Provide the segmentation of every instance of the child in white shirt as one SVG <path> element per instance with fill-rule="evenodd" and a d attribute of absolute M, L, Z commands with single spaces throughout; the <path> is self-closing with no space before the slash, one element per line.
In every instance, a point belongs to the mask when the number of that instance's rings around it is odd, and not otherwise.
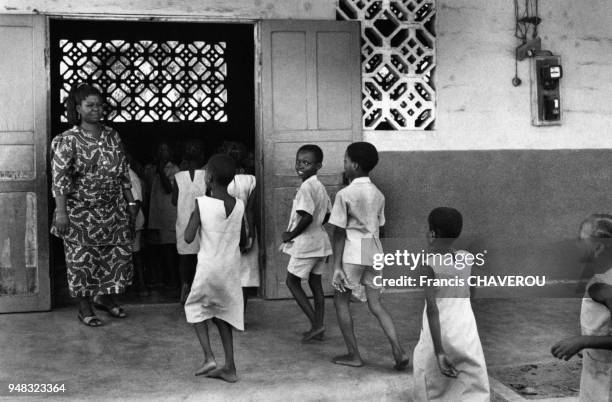
<path fill-rule="evenodd" d="M 303 334 L 303 341 L 314 339 L 321 340 L 325 331 L 324 322 L 324 295 L 321 280 L 321 275 L 325 268 L 326 257 L 332 253 L 331 246 L 328 236 L 323 226 L 329 217 L 331 203 L 325 188 L 316 177 L 317 171 L 322 167 L 323 153 L 320 147 L 308 144 L 299 148 L 296 157 L 296 172 L 303 182 L 299 188 L 293 202 L 290 220 L 287 231 L 283 233 L 282 238 L 283 242 L 282 251 L 290 255 L 286 283 L 299 306 L 308 318 L 311 324 L 311 329 Z M 309 286 L 313 294 L 314 308 L 310 303 L 301 285 L 302 279 L 308 279 Z"/>
<path fill-rule="evenodd" d="M 403 370 L 408 366 L 409 360 L 400 344 L 392 318 L 380 301 L 380 286 L 375 286 L 374 277 L 380 275 L 373 268 L 373 254 L 383 252 L 379 237 L 379 231 L 385 223 L 384 210 L 384 196 L 370 180 L 369 173 L 378 163 L 378 153 L 374 146 L 366 142 L 357 142 L 348 146 L 344 158 L 344 170 L 346 178 L 351 181 L 350 185 L 338 192 L 335 198 L 329 223 L 336 226 L 333 237 L 334 271 L 332 284 L 336 290 L 334 300 L 339 323 L 349 354 L 335 357 L 331 361 L 337 364 L 359 367 L 364 364 L 357 347 L 352 318 L 349 306 L 352 290 L 358 288 L 360 284 L 365 286 L 368 305 L 370 310 L 376 317 L 391 344 L 396 370 Z"/>

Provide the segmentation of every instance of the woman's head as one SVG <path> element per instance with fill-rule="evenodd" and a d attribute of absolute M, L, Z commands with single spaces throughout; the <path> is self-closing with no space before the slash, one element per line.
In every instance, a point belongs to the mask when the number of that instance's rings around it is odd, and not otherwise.
<path fill-rule="evenodd" d="M 104 99 L 99 89 L 89 84 L 81 83 L 73 86 L 68 96 L 65 101 L 65 105 L 67 113 L 67 117 L 70 124 L 74 125 L 78 125 L 83 121 L 90 123 L 97 123 L 102 119 L 104 112 Z"/>

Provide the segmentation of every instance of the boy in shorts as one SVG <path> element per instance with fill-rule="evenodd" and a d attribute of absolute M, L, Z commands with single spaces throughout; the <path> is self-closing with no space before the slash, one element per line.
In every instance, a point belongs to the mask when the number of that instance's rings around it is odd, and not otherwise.
<path fill-rule="evenodd" d="M 348 146 L 344 158 L 344 174 L 351 183 L 337 193 L 329 222 L 335 226 L 333 238 L 334 270 L 332 283 L 335 289 L 334 301 L 339 325 L 348 350 L 348 354 L 334 357 L 331 362 L 338 364 L 359 367 L 363 365 L 363 361 L 358 350 L 349 305 L 352 289 L 357 289 L 361 283 L 365 288 L 369 309 L 376 318 L 391 343 L 392 351 L 396 363 L 394 369 L 403 370 L 407 367 L 409 360 L 400 344 L 392 318 L 380 302 L 381 288 L 374 284 L 374 277 L 378 275 L 373 267 L 373 254 L 382 252 L 379 236 L 381 228 L 385 224 L 384 209 L 385 197 L 370 180 L 369 173 L 378 163 L 377 149 L 372 144 L 365 142 L 357 142 Z"/>
<path fill-rule="evenodd" d="M 281 247 L 282 251 L 291 256 L 287 269 L 288 271 L 286 283 L 297 303 L 308 318 L 311 324 L 311 329 L 303 334 L 303 341 L 322 340 L 325 329 L 324 324 L 324 295 L 321 280 L 321 275 L 325 267 L 325 260 L 332 252 L 329 238 L 323 226 L 329 217 L 331 202 L 324 186 L 317 178 L 316 173 L 322 167 L 323 155 L 321 148 L 315 145 L 308 144 L 299 148 L 296 157 L 296 172 L 303 182 L 299 188 L 293 201 L 290 220 L 287 231 L 282 234 L 283 243 Z M 309 286 L 313 294 L 314 308 L 310 303 L 301 285 L 302 279 L 308 279 Z"/>

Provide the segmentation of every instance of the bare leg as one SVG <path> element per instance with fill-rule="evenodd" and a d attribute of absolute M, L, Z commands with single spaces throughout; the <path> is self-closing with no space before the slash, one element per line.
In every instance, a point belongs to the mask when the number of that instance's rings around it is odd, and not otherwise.
<path fill-rule="evenodd" d="M 197 259 L 194 261 L 193 255 L 179 255 L 179 273 L 181 285 L 180 303 L 184 305 L 187 298 L 191 289 L 191 285 L 195 271 L 195 266 L 197 263 Z"/>
<path fill-rule="evenodd" d="M 312 339 L 322 340 L 325 329 L 324 324 L 324 305 L 325 301 L 321 279 L 321 275 L 311 273 L 308 280 L 309 286 L 313 295 L 314 307 L 314 313 L 315 321 L 312 329 L 305 334 L 303 340 L 308 341 Z"/>
<path fill-rule="evenodd" d="M 225 364 L 223 367 L 212 370 L 207 375 L 207 377 L 216 378 L 232 383 L 238 381 L 234 359 L 233 346 L 233 337 L 231 325 L 224 321 L 216 318 L 212 318 L 218 328 L 221 338 L 225 356 Z"/>
<path fill-rule="evenodd" d="M 380 290 L 369 288 L 371 287 L 365 286 L 366 290 L 368 305 L 371 312 L 375 316 L 388 339 L 391 345 L 394 358 L 396 362 L 395 369 L 399 370 L 403 370 L 408 366 L 409 360 L 406 354 L 400 344 L 394 323 L 390 315 L 381 303 L 380 299 L 381 295 Z"/>
<path fill-rule="evenodd" d="M 354 332 L 353 322 L 349 306 L 351 291 L 349 290 L 343 292 L 336 291 L 334 295 L 334 303 L 338 321 L 348 352 L 348 354 L 334 357 L 331 362 L 338 364 L 359 367 L 363 365 L 363 362 L 359 353 Z"/>
<path fill-rule="evenodd" d="M 77 297 L 79 304 L 79 312 L 81 316 L 86 317 L 94 315 L 94 313 L 91 306 L 90 299 L 89 297 Z"/>
<path fill-rule="evenodd" d="M 308 299 L 302 287 L 301 283 L 301 279 L 297 276 L 290 273 L 287 273 L 286 283 L 294 298 L 299 306 L 305 314 L 309 320 L 311 324 L 311 329 L 315 329 L 315 312 Z"/>
<path fill-rule="evenodd" d="M 211 371 L 217 367 L 210 343 L 208 328 L 208 322 L 211 320 L 206 320 L 199 323 L 194 324 L 196 334 L 204 352 L 205 360 L 203 364 L 195 373 L 196 376 L 202 375 L 206 374 Z"/>

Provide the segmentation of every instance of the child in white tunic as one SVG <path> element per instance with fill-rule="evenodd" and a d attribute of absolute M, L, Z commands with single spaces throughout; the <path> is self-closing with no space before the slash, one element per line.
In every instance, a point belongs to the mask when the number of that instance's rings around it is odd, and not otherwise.
<path fill-rule="evenodd" d="M 423 316 L 421 333 L 413 355 L 414 381 L 414 399 L 418 401 L 490 401 L 489 384 L 485 361 L 470 300 L 470 289 L 468 284 L 473 258 L 465 258 L 471 254 L 464 250 L 456 251 L 450 247 L 459 235 L 462 227 L 462 215 L 454 208 L 436 208 L 429 215 L 430 238 L 431 248 L 428 253 L 435 254 L 427 260 L 427 265 L 424 269 L 429 279 L 462 279 L 466 286 L 426 287 L 426 304 Z"/>
<path fill-rule="evenodd" d="M 582 368 L 579 401 L 612 401 L 612 324 L 611 317 L 612 295 L 612 248 L 609 244 L 612 240 L 612 215 L 602 214 L 594 214 L 582 223 L 579 236 L 585 252 L 586 262 L 590 262 L 592 270 L 595 274 L 588 283 L 582 303 L 580 318 L 582 335 L 569 338 L 561 341 L 554 345 L 551 350 L 552 354 L 561 359 L 568 360 L 574 355 L 582 351 Z"/>
<path fill-rule="evenodd" d="M 193 324 L 205 355 L 205 361 L 201 368 L 196 371 L 196 375 L 205 375 L 231 382 L 237 381 L 233 352 L 232 327 L 243 331 L 243 303 L 240 282 L 240 245 L 244 208 L 242 201 L 229 195 L 226 188 L 235 175 L 235 165 L 232 159 L 224 155 L 214 155 L 208 162 L 206 172 L 206 183 L 210 191 L 210 196 L 197 197 L 195 208 L 185 231 L 185 240 L 188 244 L 195 239 L 196 233 L 200 231 L 200 248 L 198 254 L 198 263 L 194 280 L 184 308 L 188 322 Z M 213 355 L 208 334 L 208 322 L 214 322 L 219 330 L 225 354 L 225 365 L 219 369 Z"/>
<path fill-rule="evenodd" d="M 237 170 L 234 179 L 228 187 L 228 193 L 233 196 L 241 200 L 245 206 L 244 222 L 244 226 L 246 230 L 246 241 L 241 253 L 241 285 L 243 289 L 243 293 L 244 307 L 246 312 L 247 298 L 247 288 L 252 287 L 259 287 L 260 283 L 259 260 L 259 250 L 255 222 L 255 198 L 256 178 L 254 175 L 245 173 L 244 164 L 247 157 L 246 147 L 241 142 L 225 142 L 223 148 L 223 152 L 234 160 L 237 166 Z"/>
<path fill-rule="evenodd" d="M 185 242 L 184 236 L 184 232 L 190 217 L 196 198 L 206 195 L 205 171 L 201 169 L 203 162 L 203 151 L 199 143 L 194 141 L 188 143 L 186 146 L 183 165 L 185 170 L 177 173 L 174 181 L 172 197 L 172 202 L 177 208 L 176 227 L 176 246 L 179 257 L 179 275 L 181 283 L 180 303 L 184 304 L 189 293 L 192 281 L 194 276 L 197 263 L 197 254 L 199 250 L 199 236 L 197 233 L 193 242 L 189 243 Z"/>

